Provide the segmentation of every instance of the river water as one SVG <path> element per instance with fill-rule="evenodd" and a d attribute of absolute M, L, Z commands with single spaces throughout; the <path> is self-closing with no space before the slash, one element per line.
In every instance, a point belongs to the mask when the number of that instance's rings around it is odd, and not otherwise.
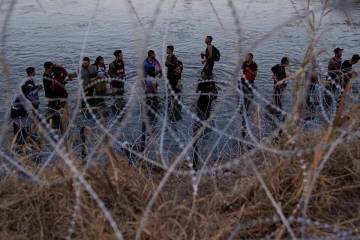
<path fill-rule="evenodd" d="M 256 86 L 264 100 L 271 101 L 272 84 L 270 68 L 279 62 L 283 55 L 287 55 L 291 60 L 292 66 L 290 72 L 296 71 L 303 58 L 311 36 L 309 25 L 305 20 L 295 18 L 303 13 L 306 7 L 304 1 L 288 0 L 235 0 L 232 8 L 226 0 L 167 0 L 163 1 L 145 0 L 122 1 L 114 0 L 102 0 L 98 2 L 93 0 L 19 0 L 16 4 L 7 28 L 5 48 L 5 53 L 10 72 L 8 75 L 0 75 L 0 86 L 2 90 L 0 112 L 3 121 L 12 99 L 25 75 L 25 69 L 29 66 L 34 66 L 37 70 L 37 82 L 42 83 L 43 62 L 50 61 L 62 64 L 70 71 L 77 71 L 81 54 L 89 57 L 93 60 L 99 55 L 104 56 L 107 64 L 113 60 L 112 52 L 116 49 L 123 49 L 128 75 L 126 90 L 130 91 L 137 76 L 137 72 L 148 49 L 155 49 L 159 60 L 163 61 L 165 46 L 170 44 L 175 45 L 175 53 L 184 63 L 183 81 L 185 98 L 183 98 L 184 104 L 190 111 L 195 99 L 195 87 L 202 68 L 199 55 L 205 49 L 204 37 L 211 34 L 214 38 L 214 44 L 221 50 L 222 59 L 215 67 L 216 80 L 223 82 L 216 112 L 223 113 L 220 118 L 228 118 L 235 104 L 230 96 L 233 92 L 230 86 L 234 81 L 234 73 L 239 56 L 243 57 L 245 53 L 251 51 L 254 55 L 259 68 Z M 338 46 L 345 49 L 344 58 L 349 59 L 353 53 L 360 53 L 358 28 L 360 24 L 360 1 L 332 1 L 341 5 L 352 18 L 351 25 L 342 10 L 333 11 L 325 17 L 319 31 L 323 34 L 317 47 L 328 49 L 318 58 L 324 70 L 334 48 Z M 316 21 L 319 21 L 321 6 L 317 1 L 311 4 L 311 9 L 315 10 Z M 75 82 L 68 85 L 70 92 L 74 94 L 79 84 Z M 183 125 L 190 127 L 191 115 L 183 119 Z M 235 24 L 234 9 L 240 22 L 239 26 Z M 286 110 L 291 106 L 291 99 L 287 98 Z M 286 94 L 290 95 L 291 83 Z M 240 27 L 240 39 L 237 31 Z M 6 11 L 6 0 L 3 7 Z"/>
<path fill-rule="evenodd" d="M 183 83 L 189 87 L 198 77 L 202 67 L 199 60 L 199 53 L 204 50 L 204 36 L 211 35 L 215 38 L 214 43 L 222 52 L 222 60 L 216 67 L 217 79 L 230 82 L 233 76 L 238 55 L 237 44 L 238 37 L 231 9 L 226 0 L 212 0 L 216 15 L 208 0 L 168 0 L 162 1 L 132 0 L 132 8 L 126 1 L 108 0 L 100 0 L 98 7 L 95 0 L 70 0 L 52 1 L 19 0 L 16 4 L 8 26 L 5 50 L 7 60 L 10 70 L 10 76 L 1 75 L 2 100 L 9 101 L 14 89 L 24 77 L 26 67 L 33 66 L 37 68 L 39 83 L 43 69 L 42 64 L 48 60 L 65 65 L 70 70 L 76 70 L 81 52 L 93 59 L 99 55 L 104 56 L 107 63 L 111 62 L 113 49 L 123 49 L 127 68 L 130 73 L 130 78 L 134 76 L 140 59 L 145 58 L 145 51 L 151 48 L 156 50 L 160 59 L 164 53 L 163 45 L 171 44 L 175 45 L 176 53 L 185 64 Z M 270 68 L 280 60 L 283 55 L 288 55 L 295 66 L 302 61 L 305 49 L 309 43 L 309 33 L 304 21 L 294 21 L 294 17 L 305 9 L 302 1 L 276 0 L 238 0 L 233 2 L 241 24 L 241 54 L 248 49 L 255 54 L 255 60 L 259 66 L 259 72 L 256 83 L 261 93 L 268 98 L 272 84 Z M 328 52 L 320 57 L 320 61 L 326 63 L 335 46 L 345 47 L 344 58 L 349 58 L 354 52 L 360 52 L 358 41 L 359 34 L 357 29 L 360 23 L 360 1 L 337 1 L 342 3 L 349 2 L 353 26 L 347 25 L 347 20 L 341 11 L 334 11 L 326 17 L 322 26 L 323 35 L 319 46 L 327 48 Z M 145 47 L 143 41 L 145 34 L 151 34 Z M 319 10 L 320 4 L 313 4 L 311 8 Z M 252 46 L 256 41 L 262 41 L 255 46 Z M 156 18 L 155 24 L 150 23 Z"/>

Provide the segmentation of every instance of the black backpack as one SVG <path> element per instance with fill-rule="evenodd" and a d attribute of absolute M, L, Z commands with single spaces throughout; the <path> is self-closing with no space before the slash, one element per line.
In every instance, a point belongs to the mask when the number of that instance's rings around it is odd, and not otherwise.
<path fill-rule="evenodd" d="M 28 116 L 28 114 L 24 106 L 23 107 L 23 102 L 24 100 L 22 96 L 17 96 L 13 102 L 11 109 L 10 114 L 11 119 L 14 120 L 20 117 L 24 117 Z"/>
<path fill-rule="evenodd" d="M 219 60 L 220 62 L 221 55 L 220 51 L 214 46 L 213 47 L 213 51 L 214 61 L 218 62 Z"/>

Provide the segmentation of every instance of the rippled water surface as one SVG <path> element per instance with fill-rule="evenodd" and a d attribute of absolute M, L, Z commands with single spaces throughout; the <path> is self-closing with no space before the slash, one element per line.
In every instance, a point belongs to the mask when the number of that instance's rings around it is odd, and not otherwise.
<path fill-rule="evenodd" d="M 81 53 L 94 59 L 99 55 L 104 56 L 107 63 L 112 62 L 113 49 L 122 49 L 125 56 L 127 71 L 130 72 L 127 86 L 128 90 L 136 77 L 137 68 L 145 56 L 145 51 L 151 48 L 156 50 L 159 59 L 164 59 L 164 46 L 171 44 L 175 45 L 176 53 L 185 64 L 183 81 L 185 94 L 194 94 L 195 83 L 199 76 L 202 68 L 198 54 L 205 49 L 204 36 L 211 35 L 215 38 L 214 43 L 221 51 L 222 55 L 221 63 L 216 64 L 216 80 L 232 83 L 238 57 L 239 57 L 237 28 L 231 8 L 226 0 L 212 0 L 213 8 L 208 0 L 167 0 L 163 1 L 133 0 L 131 6 L 127 1 L 109 0 L 96 1 L 92 0 L 39 0 L 40 5 L 34 0 L 20 0 L 15 6 L 8 28 L 6 43 L 6 57 L 11 72 L 9 76 L 1 76 L 2 101 L 9 103 L 17 86 L 24 76 L 24 69 L 29 66 L 35 66 L 38 74 L 37 79 L 40 84 L 43 70 L 42 64 L 46 61 L 51 61 L 65 65 L 71 71 L 77 70 Z M 293 65 L 292 71 L 296 70 L 304 55 L 304 51 L 309 43 L 310 32 L 303 20 L 295 20 L 296 16 L 304 10 L 303 1 L 275 0 L 238 0 L 234 2 L 240 23 L 240 56 L 249 51 L 253 52 L 260 71 L 255 83 L 259 91 L 266 99 L 271 100 L 272 85 L 270 67 L 279 62 L 284 53 L 290 57 Z M 349 58 L 354 52 L 360 52 L 358 27 L 360 23 L 360 1 L 349 1 L 353 25 L 349 25 L 345 16 L 341 11 L 335 11 L 325 17 L 321 30 L 323 34 L 319 46 L 328 49 L 328 53 L 323 54 L 321 58 L 324 68 L 335 46 L 340 46 L 346 49 L 344 58 Z M 189 96 L 183 100 L 189 104 L 195 99 Z M 7 104 L 2 104 L 1 111 L 4 117 Z M 74 90 L 79 86 L 74 82 L 68 87 Z M 319 12 L 319 4 L 313 4 L 312 8 Z M 225 88 L 224 95 L 231 94 L 231 89 Z"/>

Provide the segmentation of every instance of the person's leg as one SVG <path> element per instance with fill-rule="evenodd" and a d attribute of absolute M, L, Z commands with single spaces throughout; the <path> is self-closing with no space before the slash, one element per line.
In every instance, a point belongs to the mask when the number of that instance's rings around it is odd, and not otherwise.
<path fill-rule="evenodd" d="M 141 126 L 142 131 L 140 141 L 141 141 L 140 144 L 140 152 L 144 152 L 146 144 L 146 123 L 143 119 L 142 124 L 142 128 Z"/>
<path fill-rule="evenodd" d="M 205 64 L 202 70 L 201 75 L 204 73 L 207 73 L 208 66 L 209 65 Z"/>
<path fill-rule="evenodd" d="M 97 102 L 97 98 L 94 98 L 95 88 L 93 87 L 89 89 L 88 97 L 87 101 L 88 100 L 89 107 L 91 108 L 96 107 Z"/>
<path fill-rule="evenodd" d="M 285 88 L 281 87 L 279 90 L 279 108 L 282 109 L 283 109 L 283 100 L 284 92 Z"/>
<path fill-rule="evenodd" d="M 200 120 L 201 121 L 205 120 L 205 116 L 206 102 L 206 96 L 202 95 L 201 95 L 198 100 L 197 103 L 197 116 Z"/>
<path fill-rule="evenodd" d="M 211 78 L 213 76 L 213 72 L 214 64 L 213 62 L 208 62 L 210 63 L 206 63 L 202 71 L 203 74 L 204 72 Z"/>
<path fill-rule="evenodd" d="M 115 99 L 113 107 L 113 111 L 114 111 L 118 114 L 122 112 L 123 109 L 125 104 L 124 103 L 124 90 L 123 88 L 119 88 L 115 90 L 114 95 Z"/>
<path fill-rule="evenodd" d="M 85 128 L 83 125 L 80 129 L 80 134 L 81 150 L 82 148 L 81 153 L 82 159 L 85 159 L 87 156 L 87 152 L 86 139 Z"/>
<path fill-rule="evenodd" d="M 53 101 L 49 101 L 48 106 L 48 120 L 52 129 L 60 129 L 60 125 L 61 117 L 59 112 L 60 108 L 60 102 L 57 100 L 51 100 Z"/>
<path fill-rule="evenodd" d="M 208 69 L 207 67 L 208 75 L 211 79 L 213 75 L 214 62 L 210 62 L 209 64 L 208 62 Z"/>
<path fill-rule="evenodd" d="M 278 108 L 282 109 L 281 100 L 281 91 L 279 86 L 274 86 L 274 105 Z"/>
<path fill-rule="evenodd" d="M 192 166 L 194 171 L 197 171 L 199 166 L 199 152 L 198 143 L 200 135 L 199 137 L 198 135 L 200 130 L 202 126 L 201 122 L 196 121 L 193 126 L 193 138 L 198 138 L 194 141 L 193 146 L 193 157 Z"/>
<path fill-rule="evenodd" d="M 95 95 L 95 111 L 100 114 L 100 117 L 104 119 L 105 119 L 107 115 L 106 111 L 107 107 L 105 99 L 107 99 L 106 98 L 105 94 L 99 93 Z"/>
<path fill-rule="evenodd" d="M 198 170 L 199 166 L 199 157 L 198 150 L 199 152 L 198 147 L 198 141 L 195 141 L 193 145 L 193 170 L 196 171 Z"/>
<path fill-rule="evenodd" d="M 155 124 L 156 118 L 156 114 L 155 110 L 154 101 L 152 97 L 147 97 L 146 100 L 146 107 L 148 123 L 151 125 Z"/>
<path fill-rule="evenodd" d="M 175 101 L 176 101 L 174 96 L 172 95 L 168 95 L 168 114 L 169 120 L 170 122 L 174 122 L 175 120 L 175 109 L 173 108 L 175 108 L 174 104 L 175 106 Z"/>
<path fill-rule="evenodd" d="M 205 114 L 204 113 L 205 117 L 205 120 L 208 120 L 210 117 L 211 113 L 212 101 L 213 101 L 211 96 L 207 96 L 206 103 L 206 107 L 204 112 Z"/>
<path fill-rule="evenodd" d="M 330 82 L 327 86 L 325 86 L 324 96 L 322 102 L 323 105 L 325 110 L 327 111 L 331 109 L 333 98 L 332 90 L 332 86 Z"/>
<path fill-rule="evenodd" d="M 93 101 L 93 90 L 92 88 L 88 88 L 84 95 L 85 95 L 85 99 L 82 102 L 82 111 L 84 115 L 85 113 L 86 118 L 90 119 L 92 117 L 91 114 L 92 107 L 94 102 Z"/>
<path fill-rule="evenodd" d="M 244 103 L 246 112 L 249 112 L 251 104 L 251 102 L 253 98 L 253 94 L 252 85 L 248 82 L 247 81 L 243 87 L 244 91 L 243 93 L 244 95 Z"/>
<path fill-rule="evenodd" d="M 30 127 L 21 127 L 21 130 L 20 130 L 22 138 L 21 143 L 21 144 L 25 144 L 26 141 L 29 134 L 30 129 L 28 128 Z"/>
<path fill-rule="evenodd" d="M 22 135 L 20 127 L 14 122 L 13 125 L 13 131 L 15 139 L 15 143 L 18 145 L 21 145 L 22 143 Z"/>
<path fill-rule="evenodd" d="M 178 122 L 179 119 L 180 121 L 182 117 L 181 114 L 182 107 L 180 101 L 181 103 L 181 95 L 180 97 L 179 92 L 175 97 L 174 101 L 175 101 L 174 103 L 175 117 Z"/>
<path fill-rule="evenodd" d="M 243 97 L 243 103 L 240 108 L 241 116 L 242 127 L 241 130 L 241 135 L 243 139 L 245 138 L 247 133 L 246 116 L 247 116 L 250 105 L 250 101 L 248 98 L 248 90 L 247 84 L 244 78 L 241 78 L 241 85 L 240 87 L 242 91 Z"/>
<path fill-rule="evenodd" d="M 54 101 L 50 101 L 48 102 L 47 115 L 47 121 L 50 125 L 51 128 L 54 128 L 54 122 L 55 112 L 54 105 L 55 107 Z"/>

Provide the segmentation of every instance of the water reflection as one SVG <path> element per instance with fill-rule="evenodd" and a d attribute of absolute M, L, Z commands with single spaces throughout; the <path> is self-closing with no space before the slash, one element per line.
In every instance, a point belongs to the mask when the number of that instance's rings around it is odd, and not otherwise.
<path fill-rule="evenodd" d="M 3 101 L 10 99 L 10 94 L 20 80 L 24 75 L 24 69 L 31 64 L 41 72 L 43 63 L 48 60 L 64 64 L 68 68 L 76 71 L 84 37 L 88 27 L 89 19 L 93 12 L 97 1 L 64 0 L 66 1 L 41 1 L 45 14 L 36 4 L 23 1 L 18 3 L 11 19 L 6 47 L 6 52 L 11 71 L 11 84 L 1 86 L 9 94 L 1 96 Z M 221 81 L 230 81 L 235 70 L 237 55 L 236 48 L 237 38 L 236 29 L 230 7 L 222 0 L 213 0 L 213 9 L 207 0 L 190 1 L 186 0 L 178 0 L 172 11 L 173 1 L 164 1 L 159 14 L 157 23 L 152 32 L 149 44 L 146 48 L 151 48 L 160 53 L 164 52 L 163 45 L 170 43 L 176 45 L 177 55 L 184 61 L 184 93 L 194 93 L 193 83 L 200 75 L 201 66 L 198 56 L 203 49 L 203 39 L 205 35 L 214 35 L 215 43 L 221 50 L 224 57 L 216 70 L 217 78 Z M 274 1 L 244 1 L 234 1 L 241 23 L 242 32 L 241 49 L 249 49 L 254 42 L 261 41 L 252 51 L 259 66 L 259 76 L 256 83 L 260 92 L 267 98 L 271 98 L 271 66 L 286 53 L 295 62 L 300 63 L 309 40 L 309 36 L 302 21 L 287 21 L 294 17 L 297 11 L 301 11 L 305 8 L 301 1 L 278 0 Z M 145 32 L 138 24 L 139 18 L 146 28 L 148 28 L 157 5 L 149 0 L 135 0 L 132 7 L 124 2 L 109 0 L 103 0 L 96 11 L 96 15 L 91 24 L 84 54 L 94 57 L 98 55 L 103 55 L 108 64 L 111 60 L 111 55 L 114 49 L 123 49 L 128 68 L 134 73 L 139 65 L 140 53 L 147 49 L 139 50 Z M 323 41 L 319 42 L 319 46 L 331 49 L 335 46 L 340 45 L 346 48 L 345 54 L 347 58 L 353 53 L 359 51 L 357 41 L 358 33 L 346 26 L 346 19 L 341 11 L 336 11 L 329 15 L 325 20 Z M 360 5 L 359 1 L 347 1 L 351 6 L 351 12 L 354 25 L 359 24 L 359 13 Z M 328 56 L 324 55 L 321 60 L 326 65 Z M 129 80 L 129 85 L 135 81 L 135 73 Z M 274 33 L 276 27 L 285 23 L 283 27 Z M 70 91 L 75 92 L 78 86 L 74 85 Z M 313 8 L 319 7 L 319 3 L 313 2 Z M 264 41 L 263 38 L 267 33 L 271 33 Z M 214 14 L 214 9 L 218 14 L 218 19 Z M 225 26 L 223 30 L 219 21 Z M 166 33 L 165 44 L 163 38 Z"/>

